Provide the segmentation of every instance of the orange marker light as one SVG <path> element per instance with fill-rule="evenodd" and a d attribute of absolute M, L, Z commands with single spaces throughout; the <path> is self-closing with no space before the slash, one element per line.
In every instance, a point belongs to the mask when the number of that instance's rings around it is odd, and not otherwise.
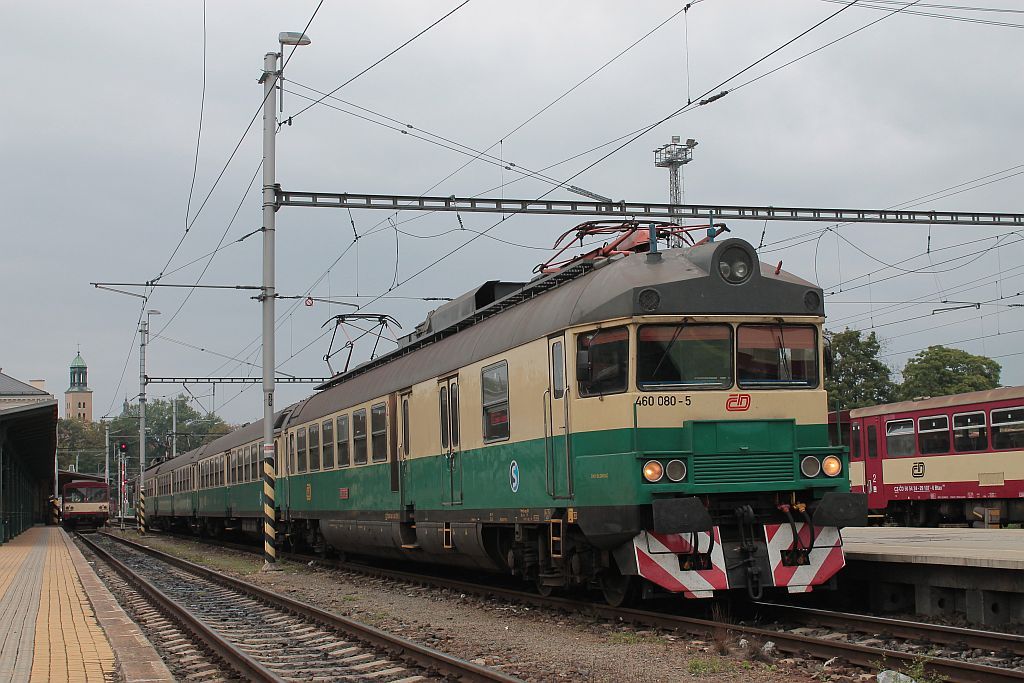
<path fill-rule="evenodd" d="M 649 482 L 653 483 L 661 480 L 664 475 L 664 469 L 660 462 L 653 460 L 646 462 L 643 468 L 643 477 Z"/>
<path fill-rule="evenodd" d="M 822 470 L 828 477 L 834 477 L 841 473 L 842 467 L 840 459 L 835 456 L 827 456 L 822 462 Z"/>

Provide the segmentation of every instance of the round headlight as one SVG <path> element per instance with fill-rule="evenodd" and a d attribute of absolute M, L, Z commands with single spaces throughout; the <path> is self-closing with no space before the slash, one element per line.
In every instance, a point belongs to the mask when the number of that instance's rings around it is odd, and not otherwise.
<path fill-rule="evenodd" d="M 750 277 L 753 265 L 750 256 L 746 250 L 737 246 L 733 246 L 724 250 L 719 259 L 719 271 L 722 277 L 728 282 L 734 284 L 740 284 L 746 281 Z"/>
<path fill-rule="evenodd" d="M 817 476 L 821 472 L 822 468 L 821 462 L 814 456 L 806 456 L 801 460 L 800 467 L 801 472 L 805 477 L 812 478 Z"/>
<path fill-rule="evenodd" d="M 686 464 L 680 460 L 671 460 L 666 467 L 666 476 L 673 482 L 679 482 L 685 479 L 687 471 Z"/>
<path fill-rule="evenodd" d="M 841 461 L 838 457 L 830 455 L 825 458 L 822 463 L 822 470 L 828 477 L 834 477 L 840 474 L 842 470 L 842 465 Z"/>
<path fill-rule="evenodd" d="M 660 481 L 664 475 L 664 469 L 660 462 L 654 460 L 646 462 L 643 468 L 643 477 L 649 482 L 654 483 Z"/>

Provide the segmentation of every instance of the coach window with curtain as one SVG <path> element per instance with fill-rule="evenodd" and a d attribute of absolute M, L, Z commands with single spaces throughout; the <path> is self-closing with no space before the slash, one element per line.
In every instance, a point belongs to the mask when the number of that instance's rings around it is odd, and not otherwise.
<path fill-rule="evenodd" d="M 483 438 L 485 442 L 507 440 L 510 436 L 509 393 L 508 366 L 505 360 L 482 369 Z"/>

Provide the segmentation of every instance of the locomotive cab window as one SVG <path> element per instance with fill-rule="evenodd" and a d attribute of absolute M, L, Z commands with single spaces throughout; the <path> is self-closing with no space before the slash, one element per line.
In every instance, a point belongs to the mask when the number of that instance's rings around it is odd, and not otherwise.
<path fill-rule="evenodd" d="M 577 370 L 578 392 L 581 397 L 586 397 L 625 392 L 627 387 L 629 348 L 628 328 L 616 327 L 585 333 L 577 336 Z"/>
<path fill-rule="evenodd" d="M 912 419 L 905 419 L 886 422 L 886 450 L 889 457 L 904 457 L 913 456 L 915 452 L 914 423 Z"/>
<path fill-rule="evenodd" d="M 353 412 L 353 431 L 354 464 L 363 464 L 367 463 L 367 457 L 368 449 L 367 445 L 366 420 L 366 408 Z"/>
<path fill-rule="evenodd" d="M 851 460 L 858 460 L 862 458 L 861 439 L 861 427 L 859 422 L 855 422 L 851 424 L 850 447 L 850 454 Z"/>
<path fill-rule="evenodd" d="M 343 415 L 338 417 L 336 422 L 337 428 L 337 454 L 339 467 L 348 467 L 350 463 L 349 432 L 349 419 L 348 415 Z"/>
<path fill-rule="evenodd" d="M 509 395 L 508 366 L 506 360 L 482 369 L 483 438 L 485 442 L 490 442 L 510 439 Z"/>
<path fill-rule="evenodd" d="M 371 406 L 371 427 L 372 449 L 372 462 L 381 462 L 386 461 L 388 457 L 387 448 L 387 422 L 386 405 L 382 403 Z"/>
<path fill-rule="evenodd" d="M 992 445 L 993 449 L 1024 449 L 1024 407 L 1016 407 L 991 411 Z"/>
<path fill-rule="evenodd" d="M 953 415 L 953 444 L 955 452 L 967 452 L 987 450 L 988 446 L 985 412 L 978 412 Z"/>
<path fill-rule="evenodd" d="M 918 445 L 919 451 L 922 455 L 941 454 L 948 453 L 950 449 L 950 435 L 947 415 L 919 418 L 918 423 Z"/>
<path fill-rule="evenodd" d="M 639 328 L 637 351 L 637 383 L 640 390 L 702 389 L 729 388 L 733 383 L 732 327 L 728 325 L 715 324 L 685 325 L 644 325 Z"/>
<path fill-rule="evenodd" d="M 739 325 L 737 333 L 737 370 L 740 388 L 765 388 L 769 387 L 808 388 L 818 387 L 818 355 L 817 332 L 813 326 L 800 325 L 775 324 L 771 325 Z"/>

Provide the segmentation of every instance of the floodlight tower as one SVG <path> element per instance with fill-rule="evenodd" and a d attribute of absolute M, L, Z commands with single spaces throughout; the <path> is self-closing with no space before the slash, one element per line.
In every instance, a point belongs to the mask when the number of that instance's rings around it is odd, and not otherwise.
<path fill-rule="evenodd" d="M 671 143 L 662 146 L 654 150 L 656 167 L 669 169 L 669 183 L 670 203 L 676 205 L 683 204 L 683 186 L 681 172 L 681 167 L 692 160 L 692 150 L 698 143 L 693 139 L 687 139 L 685 143 L 680 143 L 680 136 L 672 136 Z M 684 246 L 681 238 L 671 238 L 668 246 L 673 247 Z"/>

